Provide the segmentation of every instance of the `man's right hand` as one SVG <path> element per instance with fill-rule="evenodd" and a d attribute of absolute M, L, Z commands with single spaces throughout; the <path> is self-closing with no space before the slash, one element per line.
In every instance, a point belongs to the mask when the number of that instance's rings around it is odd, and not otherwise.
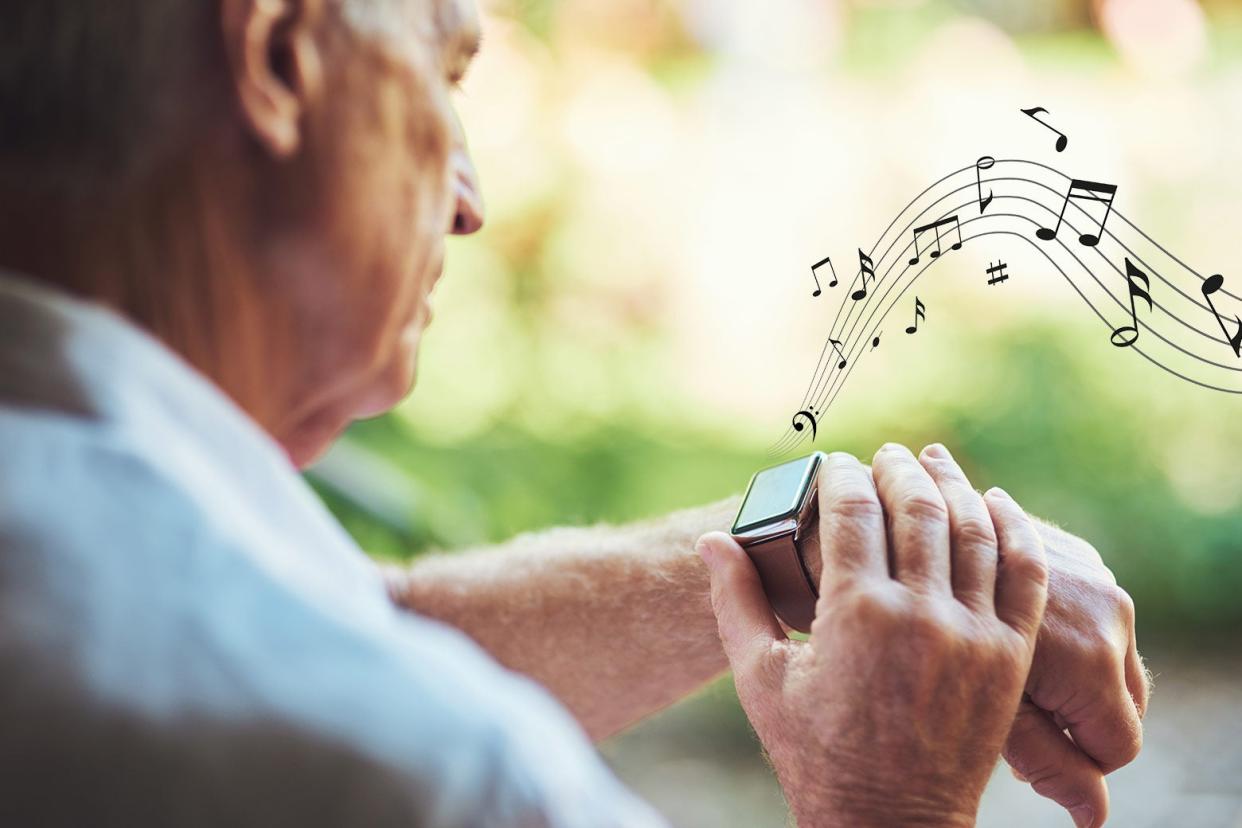
<path fill-rule="evenodd" d="M 907 449 L 887 445 L 875 457 L 872 476 L 854 457 L 833 453 L 824 464 L 819 479 L 821 538 L 824 560 L 818 611 L 809 642 L 788 640 L 769 605 L 757 573 L 746 554 L 729 536 L 714 532 L 700 540 L 699 549 L 711 572 L 713 604 L 724 648 L 732 665 L 740 701 L 773 762 L 793 812 L 803 828 L 818 826 L 973 825 L 979 800 L 1019 706 L 1046 600 L 1047 569 L 1041 542 L 1029 517 L 998 489 L 981 498 L 960 473 L 932 477 Z"/>

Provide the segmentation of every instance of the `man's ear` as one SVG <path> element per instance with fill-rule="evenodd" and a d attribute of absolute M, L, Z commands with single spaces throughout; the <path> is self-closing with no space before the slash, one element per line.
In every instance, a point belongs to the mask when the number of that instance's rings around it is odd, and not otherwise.
<path fill-rule="evenodd" d="M 323 0 L 220 0 L 221 23 L 226 57 L 231 70 L 242 120 L 260 145 L 277 158 L 288 158 L 295 154 L 301 145 L 306 113 L 320 95 L 322 80 L 320 45 L 315 40 L 316 29 L 322 22 Z"/>

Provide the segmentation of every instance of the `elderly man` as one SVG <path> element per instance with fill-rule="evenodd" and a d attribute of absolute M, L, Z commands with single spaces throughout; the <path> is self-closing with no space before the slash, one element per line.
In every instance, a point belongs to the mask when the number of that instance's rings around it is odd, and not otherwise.
<path fill-rule="evenodd" d="M 828 457 L 820 474 L 822 576 L 817 620 L 809 641 L 788 640 L 745 553 L 725 534 L 735 501 L 632 527 L 553 531 L 494 549 L 424 561 L 406 572 L 381 573 L 347 538 L 296 475 L 353 420 L 385 411 L 408 391 L 448 232 L 471 233 L 483 222 L 477 184 L 448 98 L 479 43 L 476 16 L 465 0 L 11 0 L 0 13 L 0 728 L 0 825 L 660 825 L 660 819 L 612 778 L 589 744 L 678 699 L 732 665 L 741 699 L 802 825 L 969 825 L 997 753 L 1084 826 L 1102 824 L 1108 809 L 1103 775 L 1137 755 L 1146 693 L 1129 600 L 1089 545 L 1030 519 L 1001 491 L 979 497 L 943 447 L 882 449 L 869 469 L 843 454 Z"/>

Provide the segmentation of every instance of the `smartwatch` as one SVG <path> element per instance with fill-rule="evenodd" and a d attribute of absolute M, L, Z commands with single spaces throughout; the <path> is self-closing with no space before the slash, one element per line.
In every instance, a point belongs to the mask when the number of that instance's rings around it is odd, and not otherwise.
<path fill-rule="evenodd" d="M 818 545 L 818 473 L 825 456 L 821 451 L 808 456 L 760 471 L 752 477 L 731 532 L 734 538 L 746 551 L 758 571 L 768 598 L 779 618 L 789 627 L 804 633 L 810 632 L 819 591 L 802 551 Z"/>

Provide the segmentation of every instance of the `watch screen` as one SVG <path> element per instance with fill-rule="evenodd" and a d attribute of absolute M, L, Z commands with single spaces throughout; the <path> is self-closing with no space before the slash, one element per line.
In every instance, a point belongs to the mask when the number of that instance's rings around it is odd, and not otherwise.
<path fill-rule="evenodd" d="M 800 506 L 807 487 L 818 465 L 819 454 L 802 458 L 759 472 L 753 479 L 733 528 L 733 534 L 740 534 L 778 519 L 783 519 L 792 516 Z"/>

